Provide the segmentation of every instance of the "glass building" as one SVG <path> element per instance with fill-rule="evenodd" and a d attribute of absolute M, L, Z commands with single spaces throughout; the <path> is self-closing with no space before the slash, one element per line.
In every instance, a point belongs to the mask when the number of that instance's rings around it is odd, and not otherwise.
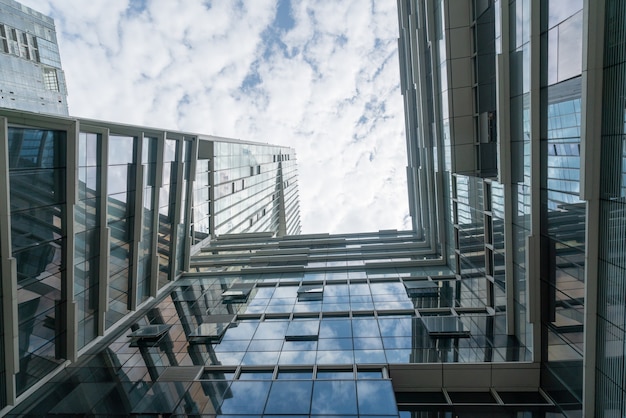
<path fill-rule="evenodd" d="M 9 110 L 0 110 L 0 159 L 3 170 L 0 198 L 3 216 L 0 225 L 2 259 L 1 326 L 0 404 L 2 408 L 13 403 L 60 366 L 76 359 L 97 340 L 115 330 L 124 319 L 145 305 L 189 269 L 189 255 L 217 237 L 243 233 L 279 235 L 300 233 L 295 153 L 289 148 L 200 135 Z"/>
<path fill-rule="evenodd" d="M 542 367 L 538 383 L 566 416 L 623 416 L 626 412 L 624 373 L 624 293 L 622 283 L 626 280 L 624 204 L 626 116 L 625 105 L 626 3 L 618 0 L 585 1 L 479 0 L 458 2 L 449 0 L 399 1 L 401 77 L 408 133 L 410 200 L 414 208 L 415 226 L 439 249 L 461 281 L 483 282 L 489 302 L 493 300 L 497 311 L 506 311 L 506 333 L 531 350 L 533 363 Z"/>
<path fill-rule="evenodd" d="M 0 266 L 3 270 L 0 291 L 0 414 L 11 416 L 399 417 L 609 417 L 626 415 L 626 315 L 626 30 L 626 5 L 623 0 L 398 0 L 400 76 L 406 119 L 408 198 L 414 228 L 342 235 L 300 235 L 295 155 L 291 149 L 186 133 L 5 110 L 0 112 L 0 168 Z"/>
<path fill-rule="evenodd" d="M 13 0 L 0 0 L 0 108 L 6 108 L 61 115 L 68 115 L 67 90 L 57 42 L 54 21 L 50 18 Z"/>

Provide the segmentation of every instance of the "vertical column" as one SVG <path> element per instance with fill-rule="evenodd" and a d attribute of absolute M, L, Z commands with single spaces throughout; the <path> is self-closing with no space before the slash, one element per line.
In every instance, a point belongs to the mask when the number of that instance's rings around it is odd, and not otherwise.
<path fill-rule="evenodd" d="M 72 361 L 76 361 L 77 355 L 77 342 L 78 338 L 77 315 L 77 306 L 74 296 L 74 280 L 75 240 L 74 217 L 75 210 L 78 199 L 78 165 L 79 121 L 74 121 L 67 131 L 66 152 L 66 207 L 65 220 L 67 242 L 64 247 L 66 264 L 64 276 L 64 280 L 62 280 L 62 300 L 65 300 L 65 312 L 61 316 L 62 320 L 65 320 L 66 333 L 65 346 L 62 352 L 65 351 L 65 358 Z"/>
<path fill-rule="evenodd" d="M 152 225 L 153 237 L 153 246 L 152 248 L 153 254 L 151 266 L 151 281 L 149 285 L 149 293 L 151 297 L 156 297 L 158 292 L 159 276 L 159 256 L 158 252 L 159 242 L 159 199 L 161 187 L 163 186 L 163 172 L 164 154 L 165 140 L 166 136 L 165 132 L 162 132 L 157 135 L 157 151 L 155 177 L 154 196 L 154 213 Z"/>
<path fill-rule="evenodd" d="M 193 238 L 191 235 L 189 225 L 191 221 L 194 202 L 194 192 L 196 177 L 196 170 L 198 155 L 199 138 L 195 138 L 192 142 L 192 146 L 189 171 L 189 180 L 187 186 L 187 204 L 185 209 L 187 212 L 185 218 L 190 222 L 186 225 L 185 244 L 184 253 L 187 255 L 184 257 L 183 270 L 188 272 L 190 263 L 190 251 Z"/>
<path fill-rule="evenodd" d="M 211 140 L 209 143 L 209 154 L 211 157 L 209 161 L 209 235 L 210 239 L 215 238 L 215 175 L 215 141 Z"/>
<path fill-rule="evenodd" d="M 100 194 L 101 198 L 100 202 L 101 206 L 100 215 L 100 235 L 99 270 L 97 323 L 97 331 L 98 335 L 104 335 L 106 324 L 106 311 L 108 310 L 109 290 L 108 282 L 109 276 L 109 255 L 110 241 L 109 237 L 110 231 L 107 224 L 108 208 L 107 200 L 108 192 L 107 182 L 108 172 L 108 155 L 109 129 L 101 133 L 101 157 Z"/>
<path fill-rule="evenodd" d="M 511 101 L 510 86 L 510 26 L 509 22 L 510 6 L 508 0 L 500 0 L 496 5 L 501 8 L 495 12 L 500 14 L 501 31 L 500 51 L 496 56 L 496 93 L 497 109 L 498 167 L 498 181 L 503 185 L 504 203 L 504 211 L 507 215 L 504 218 L 505 259 L 506 295 L 506 329 L 508 335 L 515 335 L 515 290 L 513 281 L 514 275 L 514 266 L 513 259 L 514 255 L 512 218 L 513 208 L 513 201 L 511 179 L 511 150 L 510 105 Z"/>
<path fill-rule="evenodd" d="M 540 337 L 541 333 L 540 296 L 541 259 L 540 242 L 540 221 L 541 207 L 540 203 L 541 181 L 540 137 L 541 131 L 540 121 L 541 115 L 540 98 L 541 86 L 540 80 L 541 60 L 541 20 L 541 0 L 532 0 L 530 6 L 530 148 L 531 160 L 530 181 L 530 233 L 526 240 L 526 258 L 525 263 L 527 267 L 526 286 L 527 320 L 533 327 L 533 360 L 536 362 L 541 360 L 541 350 Z"/>
<path fill-rule="evenodd" d="M 139 258 L 140 242 L 143 235 L 142 231 L 143 221 L 143 192 L 144 194 L 143 181 L 145 172 L 145 168 L 142 163 L 142 153 L 144 133 L 134 134 L 137 142 L 136 147 L 135 194 L 133 231 L 132 250 L 132 257 L 129 275 L 128 292 L 128 304 L 129 310 L 134 311 L 137 307 L 139 264 L 138 260 Z"/>
<path fill-rule="evenodd" d="M 19 369 L 19 360 L 17 300 L 17 267 L 15 259 L 12 257 L 10 209 L 9 194 L 10 196 L 9 177 L 8 132 L 8 120 L 2 116 L 0 120 L 0 261 L 1 275 L 0 286 L 2 286 L 2 319 L 4 330 L 3 340 L 4 352 L 4 365 L 6 382 L 1 382 L 1 390 L 5 391 L 4 395 L 9 405 L 14 404 L 16 397 L 16 385 L 15 376 Z"/>
<path fill-rule="evenodd" d="M 595 416 L 595 398 L 597 330 L 598 276 L 600 229 L 600 181 L 602 161 L 601 156 L 602 115 L 604 30 L 605 0 L 585 0 L 583 8 L 583 34 L 581 126 L 581 198 L 587 201 L 586 228 L 585 287 L 583 381 L 583 416 Z"/>
<path fill-rule="evenodd" d="M 178 238 L 178 232 L 180 227 L 181 207 L 182 195 L 184 180 L 184 161 L 185 157 L 184 152 L 184 139 L 178 140 L 176 145 L 177 149 L 176 153 L 178 158 L 176 160 L 174 166 L 177 172 L 175 190 L 174 208 L 172 217 L 171 232 L 171 246 L 169 262 L 170 280 L 175 280 L 176 273 L 178 268 L 177 264 Z"/>

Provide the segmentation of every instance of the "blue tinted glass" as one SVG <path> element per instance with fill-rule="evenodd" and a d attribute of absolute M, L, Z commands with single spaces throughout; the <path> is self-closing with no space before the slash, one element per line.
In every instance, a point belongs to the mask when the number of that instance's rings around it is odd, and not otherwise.
<path fill-rule="evenodd" d="M 223 340 L 238 340 L 251 339 L 255 332 L 258 325 L 258 322 L 247 321 L 243 322 L 243 321 L 235 324 L 231 324 L 229 328 L 226 332 L 224 336 Z"/>
<path fill-rule="evenodd" d="M 381 338 L 354 338 L 354 350 L 360 349 L 362 350 L 367 349 L 382 349 L 383 347 Z"/>
<path fill-rule="evenodd" d="M 251 341 L 248 347 L 248 351 L 280 351 L 283 345 L 283 339 L 280 340 L 255 340 Z"/>
<path fill-rule="evenodd" d="M 353 379 L 354 375 L 353 371 L 349 370 L 350 371 L 338 370 L 318 370 L 317 375 L 317 379 Z"/>
<path fill-rule="evenodd" d="M 385 352 L 384 350 L 355 350 L 354 352 L 355 362 L 365 364 L 381 364 L 387 362 Z"/>
<path fill-rule="evenodd" d="M 381 371 L 373 370 L 369 370 L 361 371 L 362 370 L 358 371 L 358 379 L 382 379 L 383 377 L 382 373 Z"/>
<path fill-rule="evenodd" d="M 284 351 L 280 354 L 279 361 L 279 365 L 306 365 L 315 363 L 316 355 L 316 351 Z"/>
<path fill-rule="evenodd" d="M 293 320 L 289 325 L 286 335 L 287 337 L 298 338 L 305 338 L 311 336 L 318 336 L 320 324 L 320 321 L 316 320 Z"/>
<path fill-rule="evenodd" d="M 218 411 L 223 414 L 258 414 L 262 413 L 270 387 L 271 382 L 267 381 L 236 381 L 231 384 L 229 390 L 231 397 L 225 399 Z"/>
<path fill-rule="evenodd" d="M 278 360 L 280 352 L 276 351 L 262 352 L 252 352 L 248 351 L 244 356 L 242 362 L 243 365 L 257 365 L 276 364 Z"/>
<path fill-rule="evenodd" d="M 308 414 L 311 406 L 312 381 L 275 381 L 273 383 L 265 409 L 265 413 L 278 414 Z"/>
<path fill-rule="evenodd" d="M 354 360 L 353 350 L 329 350 L 325 351 L 318 351 L 317 354 L 316 364 L 327 364 L 331 365 L 342 364 L 353 364 Z"/>
<path fill-rule="evenodd" d="M 410 316 L 405 318 L 398 318 L 384 319 L 380 318 L 378 320 L 382 336 L 412 336 L 412 331 L 411 327 L 412 319 Z"/>
<path fill-rule="evenodd" d="M 273 376 L 273 371 L 242 371 L 239 376 L 239 380 L 271 380 Z"/>
<path fill-rule="evenodd" d="M 325 319 L 321 321 L 319 338 L 347 338 L 352 337 L 351 321 L 348 319 Z"/>
<path fill-rule="evenodd" d="M 303 380 L 312 378 L 312 371 L 310 370 L 294 370 L 292 371 L 288 370 L 286 371 L 279 371 L 278 375 L 278 379 L 303 379 Z"/>
<path fill-rule="evenodd" d="M 357 381 L 358 405 L 360 415 L 367 415 L 376 414 L 385 415 L 395 415 L 398 413 L 393 390 L 390 381 Z"/>
<path fill-rule="evenodd" d="M 355 337 L 380 337 L 378 322 L 374 317 L 366 319 L 356 319 L 352 321 L 353 333 Z"/>
<path fill-rule="evenodd" d="M 352 338 L 338 338 L 336 339 L 320 339 L 318 343 L 318 350 L 353 350 Z"/>
<path fill-rule="evenodd" d="M 349 381 L 336 380 L 332 381 L 314 381 L 313 395 L 311 409 L 311 414 L 357 414 L 356 386 L 354 381 Z"/>
<path fill-rule="evenodd" d="M 307 351 L 316 350 L 318 342 L 316 341 L 285 341 L 283 345 L 283 351 Z"/>

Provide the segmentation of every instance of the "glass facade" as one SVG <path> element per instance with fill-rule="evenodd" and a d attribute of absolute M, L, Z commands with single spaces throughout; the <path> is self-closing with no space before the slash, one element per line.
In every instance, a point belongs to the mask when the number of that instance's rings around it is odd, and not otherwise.
<path fill-rule="evenodd" d="M 511 186 L 512 202 L 509 210 L 512 226 L 512 259 L 513 267 L 511 284 L 513 288 L 514 305 L 508 308 L 514 312 L 515 322 L 514 326 L 516 335 L 528 344 L 532 344 L 532 325 L 528 323 L 527 288 L 528 273 L 526 263 L 526 240 L 531 232 L 531 137 L 530 82 L 531 78 L 530 61 L 531 0 L 516 0 L 509 3 L 509 49 L 510 87 L 510 108 Z"/>
<path fill-rule="evenodd" d="M 294 271 L 290 263 L 247 271 L 231 271 L 229 262 L 221 262 L 227 272 L 191 272 L 183 275 L 153 307 L 135 315 L 129 328 L 41 387 L 37 401 L 25 402 L 9 413 L 9 417 L 40 413 L 104 415 L 156 414 L 249 417 L 293 416 L 314 417 L 330 416 L 349 417 L 444 416 L 423 414 L 425 409 L 435 414 L 462 411 L 469 398 L 479 414 L 488 410 L 513 417 L 535 410 L 542 414 L 555 410 L 541 392 L 479 391 L 470 395 L 463 391 L 433 391 L 423 398 L 416 392 L 398 391 L 399 371 L 408 365 L 440 364 L 525 362 L 531 352 L 507 336 L 502 323 L 505 315 L 464 299 L 467 292 L 447 267 L 436 260 L 411 268 L 401 261 L 389 259 L 368 265 L 309 265 L 301 272 Z M 364 260 L 370 255 L 381 261 L 386 247 L 411 238 L 408 232 L 383 233 L 267 238 L 233 236 L 212 241 L 206 252 L 231 254 L 234 246 L 273 248 L 276 258 L 288 248 L 308 248 L 303 257 L 332 260 L 355 258 L 345 254 L 348 248 L 358 247 Z M 413 251 L 412 263 L 417 263 L 429 249 Z"/>
<path fill-rule="evenodd" d="M 542 265 L 542 293 L 546 299 L 542 316 L 542 357 L 545 362 L 544 379 L 546 389 L 555 393 L 566 393 L 573 398 L 562 403 L 582 404 L 582 393 L 584 337 L 585 269 L 585 246 L 586 202 L 580 199 L 580 177 L 582 32 L 583 1 L 569 2 L 550 1 L 543 5 L 542 13 L 541 120 L 541 235 L 543 256 Z"/>
<path fill-rule="evenodd" d="M 284 147 L 271 147 L 252 144 L 225 142 L 214 142 L 214 166 L 215 234 L 269 231 L 278 231 L 279 235 L 292 235 L 300 233 L 299 210 L 297 196 L 297 175 L 294 151 Z"/>
<path fill-rule="evenodd" d="M 50 18 L 13 0 L 0 0 L 0 92 L 0 107 L 61 115 L 68 115 L 66 83 L 61 65 L 55 30 L 54 21 Z"/>
<path fill-rule="evenodd" d="M 100 278 L 101 242 L 101 204 L 102 182 L 101 177 L 102 169 L 101 165 L 102 135 L 94 133 L 80 132 L 78 146 L 78 199 L 74 214 L 75 228 L 76 232 L 74 254 L 74 298 L 78 303 L 78 347 L 82 348 L 97 335 L 97 326 L 99 302 L 98 298 Z"/>
<path fill-rule="evenodd" d="M 66 176 L 66 136 L 64 132 L 42 129 L 8 128 L 10 202 L 11 214 L 11 234 L 12 256 L 16 260 L 17 282 L 17 317 L 19 333 L 19 371 L 15 377 L 17 393 L 22 393 L 56 367 L 64 359 L 63 342 L 66 326 L 63 315 L 66 308 L 62 293 L 63 283 L 66 277 L 66 255 L 64 249 L 66 234 L 65 180 Z"/>
<path fill-rule="evenodd" d="M 158 145 L 158 139 L 154 137 L 144 136 L 142 142 L 142 151 L 141 164 L 143 193 L 141 211 L 141 235 L 138 247 L 137 264 L 138 262 L 137 279 L 137 294 L 136 303 L 140 304 L 146 300 L 150 294 L 150 286 L 153 279 L 152 265 L 154 258 L 154 241 L 153 226 L 156 218 L 155 213 L 155 196 L 156 172 Z"/>
<path fill-rule="evenodd" d="M 600 215 L 598 275 L 598 312 L 596 378 L 596 416 L 601 417 L 617 416 L 626 414 L 626 389 L 624 367 L 624 358 L 626 338 L 625 304 L 626 290 L 624 283 L 626 272 L 626 115 L 624 97 L 626 91 L 626 34 L 626 6 L 624 2 L 609 0 L 606 4 L 605 27 L 604 31 L 605 41 L 603 73 L 603 112 L 601 146 Z"/>
<path fill-rule="evenodd" d="M 106 315 L 106 327 L 110 326 L 122 318 L 129 310 L 129 292 L 132 273 L 131 265 L 133 256 L 134 224 L 134 210 L 136 186 L 137 151 L 137 138 L 128 136 L 114 135 L 108 136 L 107 198 L 107 224 L 110 234 L 108 292 L 108 307 Z"/>
<path fill-rule="evenodd" d="M 2 229 L 10 232 L 11 251 L 2 257 L 3 275 L 2 303 L 9 319 L 3 319 L 1 352 L 2 405 L 15 402 L 12 396 L 20 396 L 66 361 L 89 349 L 100 336 L 113 332 L 118 324 L 183 273 L 192 251 L 192 237 L 200 224 L 205 237 L 216 237 L 211 194 L 215 187 L 213 161 L 221 161 L 211 152 L 218 148 L 210 137 L 200 138 L 176 132 L 156 132 L 139 128 L 88 121 L 71 120 L 1 109 L 6 131 L 8 194 L 4 198 L 10 208 L 10 217 L 3 218 Z M 233 152 L 245 153 L 251 149 L 271 161 L 272 172 L 264 177 L 257 166 L 254 175 L 265 180 L 259 187 L 250 182 L 251 195 L 244 205 L 236 205 L 241 211 L 270 212 L 255 228 L 257 232 L 273 235 L 299 225 L 294 152 L 287 148 L 247 143 Z M 15 302 L 17 329 L 13 339 L 3 333 L 12 316 L 11 309 Z M 4 370 L 15 350 L 18 367 L 14 378 Z M 228 163 L 235 164 L 236 154 L 220 163 L 221 171 L 228 172 Z M 192 214 L 203 213 L 196 225 L 192 223 Z M 241 232 L 222 228 L 220 234 Z M 11 279 L 13 270 L 16 274 L 15 291 Z M 14 340 L 16 349 L 4 349 Z M 222 138 L 220 143 L 240 145 Z M 194 211 L 195 204 L 204 212 Z M 291 211 L 289 215 L 282 213 L 287 208 Z"/>
<path fill-rule="evenodd" d="M 618 0 L 606 0 L 601 7 L 583 0 L 496 0 L 490 1 L 417 0 L 398 2 L 401 87 L 406 111 L 409 193 L 413 230 L 337 235 L 300 235 L 296 154 L 289 148 L 214 137 L 0 110 L 8 189 L 4 194 L 10 216 L 0 218 L 2 280 L 0 307 L 7 316 L 0 325 L 0 408 L 19 403 L 8 415 L 298 417 L 584 416 L 621 416 L 626 410 L 624 355 L 626 332 L 624 313 L 626 160 L 625 57 L 626 7 Z M 51 91 L 62 84 L 62 74 L 49 70 L 56 65 L 53 37 L 47 41 L 9 23 L 0 24 L 1 57 L 44 63 L 41 84 Z M 603 92 L 586 91 L 587 66 L 584 35 L 598 28 L 584 27 L 598 9 L 604 20 Z M 588 138 L 591 109 L 584 108 L 592 94 L 602 95 L 601 138 Z M 599 199 L 588 195 L 590 165 L 584 150 L 597 143 L 602 163 L 590 170 L 598 175 Z M 0 0 L 1 7 L 17 7 L 11 0 Z"/>

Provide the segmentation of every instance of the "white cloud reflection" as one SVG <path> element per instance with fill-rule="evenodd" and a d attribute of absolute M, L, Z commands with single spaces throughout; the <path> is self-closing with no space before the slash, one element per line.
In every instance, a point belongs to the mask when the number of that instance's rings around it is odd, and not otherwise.
<path fill-rule="evenodd" d="M 291 146 L 297 150 L 303 232 L 349 232 L 410 227 L 406 191 L 404 126 L 397 57 L 397 18 L 395 2 L 379 2 L 320 0 L 189 1 L 175 0 L 91 0 L 88 5 L 82 0 L 23 0 L 24 4 L 53 17 L 56 22 L 63 65 L 68 83 L 70 114 L 77 116 L 211 134 Z"/>

